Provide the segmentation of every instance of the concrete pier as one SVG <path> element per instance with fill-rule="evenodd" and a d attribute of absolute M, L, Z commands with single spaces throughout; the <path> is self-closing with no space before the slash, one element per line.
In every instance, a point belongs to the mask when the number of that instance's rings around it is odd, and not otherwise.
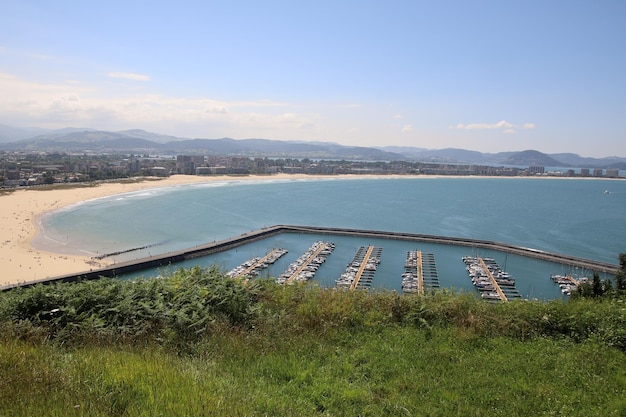
<path fill-rule="evenodd" d="M 277 225 L 247 233 L 221 241 L 193 247 L 188 249 L 116 264 L 108 267 L 67 275 L 47 278 L 20 284 L 1 287 L 0 291 L 21 286 L 28 286 L 40 283 L 69 282 L 86 279 L 96 279 L 102 277 L 112 277 L 142 270 L 167 266 L 186 260 L 226 251 L 251 242 L 259 240 L 282 233 L 316 234 L 402 240 L 409 241 L 461 246 L 498 251 L 585 269 L 615 275 L 620 267 L 615 264 L 591 260 L 498 242 L 465 238 L 460 238 L 432 235 L 357 229 L 287 225 Z"/>

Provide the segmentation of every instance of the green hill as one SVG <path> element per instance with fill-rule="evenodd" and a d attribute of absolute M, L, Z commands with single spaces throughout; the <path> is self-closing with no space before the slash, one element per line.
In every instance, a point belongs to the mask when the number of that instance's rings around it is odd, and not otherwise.
<path fill-rule="evenodd" d="M 131 282 L 106 279 L 69 284 L 42 285 L 0 293 L 0 415 L 32 415 L 147 416 L 152 415 L 237 416 L 346 416 L 456 415 L 507 416 L 550 415 L 584 416 L 595 415 L 618 416 L 626 414 L 626 315 L 622 299 L 613 299 L 489 304 L 472 295 L 440 291 L 420 296 L 384 292 L 340 291 L 304 285 L 283 286 L 264 280 L 245 283 L 228 279 L 217 268 L 177 271 L 167 278 Z"/>

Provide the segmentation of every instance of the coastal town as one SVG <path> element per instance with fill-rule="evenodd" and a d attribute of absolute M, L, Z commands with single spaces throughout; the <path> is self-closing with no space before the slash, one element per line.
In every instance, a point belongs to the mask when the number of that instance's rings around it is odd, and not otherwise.
<path fill-rule="evenodd" d="M 166 177 L 177 174 L 205 176 L 228 175 L 244 176 L 249 175 L 295 174 L 316 175 L 419 175 L 481 176 L 526 177 L 538 176 L 592 178 L 623 178 L 618 169 L 581 168 L 577 169 L 570 168 L 561 170 L 549 169 L 543 166 L 499 166 L 433 163 L 402 161 L 315 160 L 307 158 L 300 159 L 294 158 L 241 157 L 212 155 L 179 155 L 167 156 L 135 155 L 102 155 L 54 153 L 31 153 L 23 152 L 0 152 L 0 186 L 11 187 L 118 179 L 145 176 Z"/>
<path fill-rule="evenodd" d="M 622 121 L 626 112 L 626 0 L 555 1 L 78 1 L 6 0 L 0 12 L 0 417 L 283 416 L 316 417 L 509 416 L 626 417 L 626 144 Z"/>

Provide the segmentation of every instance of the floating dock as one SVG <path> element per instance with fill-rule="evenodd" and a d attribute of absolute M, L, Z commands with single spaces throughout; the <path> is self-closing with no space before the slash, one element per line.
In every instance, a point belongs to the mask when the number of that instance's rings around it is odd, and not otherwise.
<path fill-rule="evenodd" d="M 277 260 L 288 252 L 287 249 L 275 248 L 263 257 L 259 257 L 253 258 L 236 267 L 227 273 L 226 275 L 232 278 L 242 278 L 247 280 L 258 275 L 262 270 L 267 269 L 270 265 L 274 264 Z"/>
<path fill-rule="evenodd" d="M 402 290 L 406 293 L 414 293 L 423 294 L 426 289 L 432 289 L 439 288 L 439 283 L 434 254 L 430 253 L 426 253 L 417 250 L 413 251 L 408 251 L 404 267 L 404 272 L 402 275 Z"/>
<path fill-rule="evenodd" d="M 302 255 L 287 268 L 276 280 L 277 283 L 284 284 L 290 284 L 294 282 L 303 282 L 313 278 L 317 270 L 335 248 L 335 244 L 321 241 L 317 241 Z"/>
<path fill-rule="evenodd" d="M 551 279 L 557 284 L 558 284 L 560 289 L 563 294 L 568 296 L 577 289 L 579 285 L 588 281 L 588 277 L 582 277 L 577 279 L 570 275 L 551 275 Z"/>
<path fill-rule="evenodd" d="M 345 271 L 336 282 L 337 287 L 342 288 L 349 288 L 350 290 L 361 289 L 366 289 L 370 287 L 379 264 L 383 249 L 379 247 L 369 246 L 361 246 L 355 255 L 352 261 L 347 266 Z"/>
<path fill-rule="evenodd" d="M 512 299 L 521 298 L 521 296 L 515 287 L 515 279 L 501 269 L 495 260 L 491 258 L 473 257 L 468 256 L 462 258 L 473 284 L 480 293 L 482 298 L 487 300 L 507 302 Z"/>
<path fill-rule="evenodd" d="M 216 242 L 209 243 L 181 250 L 118 263 L 101 268 L 87 270 L 82 272 L 52 277 L 48 277 L 2 286 L 0 290 L 7 290 L 17 287 L 25 287 L 41 283 L 70 282 L 82 280 L 98 279 L 102 277 L 113 277 L 153 268 L 167 267 L 179 262 L 230 250 L 245 244 L 284 233 L 307 234 L 321 234 L 333 236 L 347 236 L 371 239 L 388 239 L 469 247 L 476 249 L 494 250 L 526 257 L 553 262 L 570 267 L 578 267 L 602 273 L 616 274 L 619 270 L 619 265 L 605 262 L 581 258 L 498 242 L 465 238 L 397 232 L 359 229 L 351 229 L 330 227 L 289 225 L 275 225 Z"/>

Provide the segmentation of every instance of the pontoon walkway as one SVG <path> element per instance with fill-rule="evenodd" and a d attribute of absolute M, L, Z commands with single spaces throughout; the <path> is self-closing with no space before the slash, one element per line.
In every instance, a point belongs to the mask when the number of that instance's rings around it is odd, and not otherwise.
<path fill-rule="evenodd" d="M 262 258 L 254 258 L 244 263 L 228 272 L 227 275 L 234 278 L 243 278 L 247 281 L 250 277 L 258 275 L 258 272 L 266 268 L 277 261 L 277 260 L 288 252 L 287 250 L 279 248 L 275 248 Z"/>
<path fill-rule="evenodd" d="M 323 227 L 316 227 L 292 225 L 276 225 L 247 233 L 217 242 L 208 243 L 190 248 L 118 263 L 101 268 L 61 276 L 47 277 L 0 287 L 0 291 L 18 287 L 34 285 L 38 283 L 48 283 L 74 281 L 104 277 L 113 277 L 153 268 L 165 267 L 180 262 L 229 250 L 248 243 L 282 233 L 302 233 L 373 238 L 393 239 L 427 243 L 444 244 L 500 251 L 547 261 L 598 272 L 616 274 L 619 269 L 619 265 L 600 261 L 580 258 L 569 255 L 550 252 L 498 242 L 458 237 L 452 237 L 385 231 Z"/>
<path fill-rule="evenodd" d="M 290 284 L 295 281 L 305 281 L 313 277 L 320 265 L 324 262 L 326 258 L 333 250 L 335 246 L 333 243 L 318 241 L 313 244 L 302 256 L 289 266 L 289 268 L 278 277 L 277 282 L 281 283 Z"/>
<path fill-rule="evenodd" d="M 346 268 L 346 270 L 336 282 L 337 287 L 353 290 L 357 288 L 369 288 L 373 280 L 375 273 L 380 262 L 380 257 L 382 253 L 382 248 L 371 246 L 365 247 L 360 247 L 353 259 Z"/>
<path fill-rule="evenodd" d="M 439 288 L 439 283 L 434 254 L 430 253 L 423 253 L 418 250 L 413 251 L 408 251 L 406 258 L 404 272 L 402 275 L 402 290 L 406 293 L 416 293 L 423 294 L 426 289 L 430 289 Z"/>

